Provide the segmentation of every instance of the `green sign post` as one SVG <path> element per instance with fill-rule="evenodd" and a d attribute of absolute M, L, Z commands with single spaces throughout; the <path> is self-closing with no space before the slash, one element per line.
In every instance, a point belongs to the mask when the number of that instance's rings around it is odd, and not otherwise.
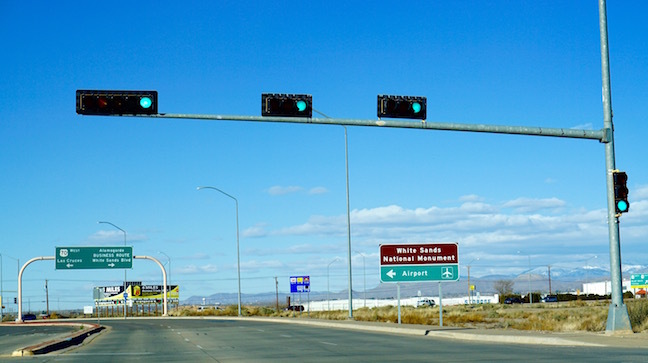
<path fill-rule="evenodd" d="M 133 256 L 131 247 L 121 246 L 123 247 L 56 247 L 56 269 L 68 270 L 77 269 L 117 269 L 132 268 L 132 260 Z"/>

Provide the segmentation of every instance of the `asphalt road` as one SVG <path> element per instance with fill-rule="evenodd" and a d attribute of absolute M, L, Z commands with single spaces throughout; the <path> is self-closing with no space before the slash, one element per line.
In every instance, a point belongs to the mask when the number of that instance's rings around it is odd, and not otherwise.
<path fill-rule="evenodd" d="M 56 362 L 131 362 L 143 361 L 174 362 L 328 362 L 336 361 L 371 362 L 509 362 L 532 361 L 641 362 L 646 361 L 646 349 L 582 347 L 561 347 L 511 344 L 479 343 L 423 336 L 413 336 L 289 324 L 229 319 L 175 319 L 136 319 L 101 321 L 102 325 L 110 327 L 83 346 L 54 354 L 35 357 L 31 361 Z"/>

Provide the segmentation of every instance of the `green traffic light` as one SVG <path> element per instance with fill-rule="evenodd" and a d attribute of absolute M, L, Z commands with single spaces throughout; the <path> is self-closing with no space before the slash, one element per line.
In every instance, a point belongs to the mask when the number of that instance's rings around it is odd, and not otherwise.
<path fill-rule="evenodd" d="M 151 98 L 147 97 L 142 97 L 140 100 L 140 106 L 145 109 L 147 109 L 151 107 L 152 106 L 152 102 Z"/>
<path fill-rule="evenodd" d="M 300 100 L 296 102 L 296 106 L 298 110 L 298 111 L 302 112 L 306 110 L 307 104 L 305 101 L 301 100 Z"/>
<path fill-rule="evenodd" d="M 414 112 L 415 113 L 419 113 L 421 111 L 422 107 L 422 106 L 419 102 L 416 102 L 412 103 L 412 109 Z"/>
<path fill-rule="evenodd" d="M 622 200 L 617 203 L 617 208 L 620 212 L 624 212 L 628 210 L 628 204 L 626 201 Z"/>

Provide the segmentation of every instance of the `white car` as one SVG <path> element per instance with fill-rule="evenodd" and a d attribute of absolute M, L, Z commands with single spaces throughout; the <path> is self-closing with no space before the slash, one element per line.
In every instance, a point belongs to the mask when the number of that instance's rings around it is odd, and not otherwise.
<path fill-rule="evenodd" d="M 417 307 L 431 307 L 435 306 L 435 301 L 432 299 L 421 299 L 417 301 Z"/>

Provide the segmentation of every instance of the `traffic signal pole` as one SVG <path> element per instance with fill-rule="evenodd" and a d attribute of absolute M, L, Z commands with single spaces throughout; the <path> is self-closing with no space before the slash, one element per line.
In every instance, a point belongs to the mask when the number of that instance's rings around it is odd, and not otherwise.
<path fill-rule="evenodd" d="M 608 215 L 611 282 L 611 302 L 608 313 L 606 332 L 632 332 L 627 308 L 623 301 L 622 278 L 620 247 L 619 218 L 616 212 L 616 205 L 614 187 L 615 156 L 613 132 L 609 132 L 609 139 L 605 144 L 606 173 L 607 179 Z M 611 98 L 611 89 L 607 24 L 606 0 L 599 0 L 599 13 L 602 83 L 602 94 L 604 118 L 604 129 L 613 130 Z"/>

